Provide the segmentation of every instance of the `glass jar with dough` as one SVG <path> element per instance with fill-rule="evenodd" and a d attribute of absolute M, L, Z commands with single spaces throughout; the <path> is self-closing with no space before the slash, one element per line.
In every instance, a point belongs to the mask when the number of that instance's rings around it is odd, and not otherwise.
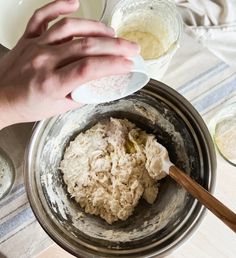
<path fill-rule="evenodd" d="M 136 42 L 141 46 L 141 55 L 145 60 L 148 67 L 149 73 L 152 78 L 160 80 L 166 71 L 171 60 L 179 45 L 180 37 L 182 33 L 182 20 L 176 9 L 175 5 L 172 1 L 166 0 L 155 0 L 151 1 L 147 0 L 139 0 L 135 1 L 129 0 L 122 0 L 114 8 L 110 22 L 112 27 L 115 29 L 117 36 Z"/>

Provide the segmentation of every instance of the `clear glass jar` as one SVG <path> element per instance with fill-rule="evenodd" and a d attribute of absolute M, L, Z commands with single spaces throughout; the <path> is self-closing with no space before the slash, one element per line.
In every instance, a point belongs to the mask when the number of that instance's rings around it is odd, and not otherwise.
<path fill-rule="evenodd" d="M 169 0 L 135 0 L 137 1 L 129 0 L 122 0 L 113 7 L 109 21 L 110 25 L 115 29 L 117 36 L 119 36 L 137 42 L 141 45 L 141 53 L 147 64 L 150 77 L 159 80 L 161 79 L 166 71 L 173 56 L 178 48 L 183 29 L 183 22 L 174 2 Z"/>
<path fill-rule="evenodd" d="M 75 14 L 76 17 L 88 19 L 98 20 L 98 21 L 102 19 L 103 16 L 106 9 L 107 3 L 108 0 L 95 0 L 97 1 L 91 0 L 80 0 L 80 5 L 79 9 Z M 74 16 L 73 14 L 72 16 Z"/>
<path fill-rule="evenodd" d="M 216 147 L 220 155 L 228 162 L 232 165 L 236 166 L 236 102 L 230 104 L 226 104 L 213 118 L 210 122 L 209 127 L 212 136 Z"/>

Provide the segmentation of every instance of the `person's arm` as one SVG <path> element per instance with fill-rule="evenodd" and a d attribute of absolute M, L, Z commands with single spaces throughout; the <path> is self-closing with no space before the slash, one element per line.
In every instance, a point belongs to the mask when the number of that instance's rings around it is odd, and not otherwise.
<path fill-rule="evenodd" d="M 114 31 L 102 23 L 89 20 L 70 18 L 63 18 L 47 29 L 47 24 L 62 14 L 67 14 L 75 11 L 78 7 L 78 2 L 75 0 L 59 0 L 51 3 L 37 10 L 30 20 L 27 26 L 26 31 L 13 50 L 7 53 L 0 61 L 0 129 L 14 123 L 34 121 L 39 120 L 59 114 L 71 109 L 77 108 L 80 104 L 75 102 L 70 98 L 70 94 L 73 89 L 86 82 L 105 76 L 117 74 L 127 73 L 131 70 L 133 63 L 125 57 L 136 55 L 139 53 L 139 47 L 134 43 L 121 39 L 114 38 Z"/>

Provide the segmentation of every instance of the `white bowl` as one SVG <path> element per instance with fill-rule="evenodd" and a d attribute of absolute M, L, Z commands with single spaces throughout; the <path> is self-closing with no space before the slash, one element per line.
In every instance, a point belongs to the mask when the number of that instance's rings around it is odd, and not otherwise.
<path fill-rule="evenodd" d="M 114 76 L 104 77 L 98 80 L 91 81 L 85 84 L 81 85 L 73 91 L 72 90 L 71 96 L 74 101 L 85 104 L 96 104 L 103 103 L 123 98 L 139 90 L 145 86 L 149 82 L 150 78 L 148 74 L 144 60 L 141 56 L 137 56 L 130 58 L 134 63 L 134 67 L 130 74 L 122 75 L 118 75 Z"/>
<path fill-rule="evenodd" d="M 0 44 L 10 49 L 12 49 L 15 45 L 21 36 L 24 32 L 27 23 L 30 18 L 36 9 L 52 1 L 50 0 L 1 0 L 0 3 Z M 106 0 L 80 0 L 80 7 L 78 11 L 71 16 L 97 20 L 101 19 L 103 14 L 106 7 Z"/>

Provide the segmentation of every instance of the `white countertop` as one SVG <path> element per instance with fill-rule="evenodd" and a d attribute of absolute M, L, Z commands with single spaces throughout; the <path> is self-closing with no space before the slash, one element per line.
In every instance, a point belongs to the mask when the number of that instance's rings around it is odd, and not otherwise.
<path fill-rule="evenodd" d="M 23 183 L 23 156 L 26 145 L 31 133 L 32 124 L 21 124 L 6 128 L 0 132 L 0 145 L 9 155 L 12 159 L 16 168 L 16 182 L 13 191 L 4 201 L 0 203 L 0 257 L 15 258 L 29 258 L 33 257 L 42 258 L 62 258 L 72 257 L 53 242 L 42 229 L 36 220 L 30 208 L 26 195 Z M 163 81 L 184 95 L 200 112 L 207 124 L 216 112 L 223 107 L 225 103 L 236 99 L 236 71 L 232 69 L 213 56 L 209 51 L 202 47 L 185 35 L 180 49 L 174 58 L 168 71 Z M 195 234 L 182 246 L 167 258 L 217 258 L 236 258 L 236 235 L 214 216 L 209 211 L 204 220 Z M 236 211 L 236 168 L 228 164 L 217 154 L 218 167 L 217 172 L 217 181 L 215 195 L 218 198 L 232 210 Z M 0 47 L 0 54 L 4 52 Z"/>

